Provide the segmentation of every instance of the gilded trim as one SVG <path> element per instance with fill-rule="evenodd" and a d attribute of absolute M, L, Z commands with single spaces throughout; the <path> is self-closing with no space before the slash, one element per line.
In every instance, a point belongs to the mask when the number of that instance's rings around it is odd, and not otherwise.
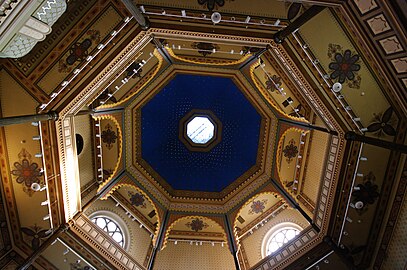
<path fill-rule="evenodd" d="M 258 81 L 255 77 L 254 74 L 254 69 L 258 67 L 260 64 L 256 62 L 250 66 L 250 76 L 255 85 L 260 92 L 261 94 L 274 109 L 279 113 L 292 120 L 306 123 L 310 123 L 304 118 L 302 118 L 291 116 L 286 113 L 279 108 L 275 103 L 270 96 L 267 91 Z"/>
<path fill-rule="evenodd" d="M 157 207 L 153 201 L 143 190 L 136 186 L 136 184 L 126 178 L 122 178 L 119 182 L 112 187 L 106 195 L 101 198 L 101 200 L 105 200 L 109 197 L 113 195 L 113 193 L 122 187 L 129 187 L 135 189 L 136 191 L 141 193 L 153 207 L 153 208 L 157 215 L 157 225 L 154 232 L 154 236 L 152 240 L 154 247 L 156 243 L 158 237 L 159 229 L 161 225 L 161 219 Z"/>
<path fill-rule="evenodd" d="M 197 218 L 208 219 L 214 222 L 218 225 L 223 229 L 223 235 L 222 240 L 230 245 L 229 241 L 227 241 L 226 232 L 225 234 L 224 227 L 215 220 L 211 218 L 204 216 L 199 216 L 195 215 L 193 216 L 185 216 L 177 219 L 170 224 L 172 225 L 169 225 L 165 233 L 161 249 L 162 250 L 166 247 L 170 233 L 173 227 L 179 222 L 183 220 L 195 219 Z"/>
<path fill-rule="evenodd" d="M 248 60 L 251 56 L 251 54 L 247 54 L 241 58 L 237 60 L 230 60 L 220 59 L 208 58 L 196 57 L 190 56 L 192 57 L 186 56 L 182 57 L 175 54 L 173 50 L 169 47 L 167 47 L 169 46 L 165 47 L 168 52 L 170 56 L 179 61 L 185 62 L 187 63 L 203 65 L 220 66 L 229 66 L 238 65 L 243 63 Z"/>
<path fill-rule="evenodd" d="M 100 184 L 97 190 L 98 194 L 103 188 L 105 186 L 113 179 L 118 170 L 119 169 L 122 157 L 123 147 L 123 136 L 122 131 L 120 125 L 118 121 L 114 116 L 110 115 L 101 115 L 99 116 L 92 116 L 94 120 L 111 120 L 116 125 L 118 132 L 118 154 L 119 152 L 118 160 L 114 169 L 111 175 L 104 181 Z"/>

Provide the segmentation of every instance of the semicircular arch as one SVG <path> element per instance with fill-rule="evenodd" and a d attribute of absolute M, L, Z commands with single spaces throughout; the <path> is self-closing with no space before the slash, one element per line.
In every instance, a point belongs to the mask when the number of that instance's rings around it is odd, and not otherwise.
<path fill-rule="evenodd" d="M 282 163 L 284 152 L 283 146 L 287 136 L 293 132 L 300 134 L 300 139 L 308 133 L 309 131 L 294 127 L 291 127 L 284 131 L 279 140 L 277 145 L 276 158 L 276 165 L 278 180 L 285 190 L 295 198 L 296 198 L 296 190 L 297 190 L 296 186 L 298 186 L 299 182 L 298 176 L 300 171 L 299 172 L 301 161 L 299 160 L 300 152 L 296 145 L 295 147 L 297 152 L 295 157 L 296 159 L 296 164 L 291 168 L 292 172 L 293 179 L 289 179 L 293 181 L 290 181 L 284 184 L 283 179 L 284 179 L 282 171 Z M 299 146 L 302 146 L 301 142 L 299 142 Z M 293 159 L 294 157 L 289 156 Z"/>
<path fill-rule="evenodd" d="M 159 229 L 161 227 L 161 223 L 162 221 L 158 209 L 157 205 L 154 202 L 143 190 L 138 187 L 133 183 L 124 182 L 120 182 L 115 185 L 112 188 L 106 195 L 101 198 L 101 200 L 105 200 L 110 196 L 116 191 L 123 187 L 127 187 L 141 194 L 148 202 L 151 205 L 155 212 L 157 216 L 157 224 L 155 228 L 153 239 L 152 238 L 153 245 L 155 245 L 158 237 Z"/>
<path fill-rule="evenodd" d="M 120 166 L 120 162 L 122 158 L 123 142 L 122 136 L 123 136 L 121 127 L 118 121 L 114 116 L 110 115 L 102 115 L 98 116 L 93 116 L 94 121 L 109 120 L 114 123 L 114 124 L 117 129 L 118 150 L 118 156 L 117 161 L 113 170 L 110 174 L 111 175 L 101 183 L 98 188 L 97 192 L 100 192 L 104 186 L 106 186 L 113 178 L 118 171 L 118 170 Z"/>
<path fill-rule="evenodd" d="M 220 229 L 223 235 L 221 239 L 229 245 L 231 244 L 229 242 L 228 244 L 226 233 L 224 228 L 220 223 L 213 219 L 205 216 L 201 216 L 195 215 L 193 216 L 187 216 L 181 217 L 173 221 L 168 227 L 165 233 L 163 241 L 162 248 L 160 249 L 164 249 L 166 246 L 172 229 L 179 223 L 183 221 L 198 219 L 206 220 L 215 226 L 219 227 L 214 229 Z"/>
<path fill-rule="evenodd" d="M 251 207 L 250 206 L 256 199 L 260 197 L 264 197 L 266 195 L 270 195 L 277 199 L 279 201 L 285 201 L 282 197 L 281 195 L 276 192 L 270 191 L 265 191 L 267 192 L 262 192 L 255 195 L 248 199 L 241 207 L 237 213 L 233 221 L 234 235 L 234 241 L 239 249 L 240 245 L 239 233 L 237 229 L 238 227 L 237 225 L 239 221 L 239 218 L 245 210 L 249 210 L 247 209 Z"/>

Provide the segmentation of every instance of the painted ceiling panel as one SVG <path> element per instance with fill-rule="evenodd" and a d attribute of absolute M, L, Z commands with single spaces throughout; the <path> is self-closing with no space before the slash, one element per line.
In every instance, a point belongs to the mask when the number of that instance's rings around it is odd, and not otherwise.
<path fill-rule="evenodd" d="M 233 257 L 230 252 L 226 244 L 223 248 L 220 244 L 213 246 L 209 243 L 205 243 L 202 245 L 191 244 L 184 242 L 179 242 L 176 246 L 172 242 L 169 246 L 158 253 L 154 269 L 159 270 L 197 269 L 208 269 L 215 270 L 234 269 Z"/>
<path fill-rule="evenodd" d="M 387 173 L 385 169 L 387 165 L 390 154 L 389 150 L 365 144 L 362 148 L 361 156 L 367 158 L 367 161 L 360 161 L 354 185 L 358 190 L 355 189 L 352 193 L 351 199 L 351 203 L 362 202 L 364 208 L 358 209 L 351 207 L 349 209 L 348 215 L 352 222 L 352 227 L 349 222 L 345 224 L 344 230 L 347 235 L 351 235 L 353 237 L 345 236 L 343 237 L 343 241 L 346 246 L 351 246 L 354 248 L 363 246 L 372 231 L 361 229 L 372 225 L 377 213 L 377 208 L 380 198 L 379 196 L 384 192 L 382 188 L 387 180 Z"/>
<path fill-rule="evenodd" d="M 244 206 L 239 213 L 242 219 L 238 219 L 238 223 L 234 226 L 238 226 L 242 229 L 253 221 L 260 216 L 269 209 L 278 203 L 282 199 L 275 194 L 270 192 L 266 193 L 263 193 L 251 199 L 249 203 Z M 244 222 L 240 222 L 240 220 Z"/>
<path fill-rule="evenodd" d="M 299 146 L 301 135 L 301 133 L 296 130 L 289 130 L 284 138 L 283 149 L 281 153 L 282 156 L 280 164 L 277 166 L 280 166 L 280 179 L 285 185 L 294 180 L 295 178 L 295 174 L 296 170 L 295 169 L 297 162 L 299 151 Z"/>
<path fill-rule="evenodd" d="M 294 94 L 292 89 L 282 79 L 275 69 L 268 60 L 262 60 L 264 64 L 255 69 L 254 72 L 255 77 L 268 92 L 269 95 L 273 100 L 277 107 L 287 114 L 297 117 L 304 116 L 304 112 L 299 110 L 297 115 L 294 111 L 300 104 L 298 100 Z M 265 59 L 265 57 L 261 58 Z"/>
<path fill-rule="evenodd" d="M 224 234 L 224 231 L 222 227 L 214 221 L 212 219 L 204 217 L 195 217 L 197 218 L 188 219 L 184 219 L 179 221 L 175 223 L 173 227 L 171 228 L 170 237 L 175 236 L 171 234 L 173 231 L 184 232 L 185 232 L 185 235 L 193 235 L 193 232 L 198 233 L 204 232 L 209 233 L 215 233 L 222 234 L 221 239 Z"/>
<path fill-rule="evenodd" d="M 4 127 L 4 136 L 7 146 L 5 149 L 6 155 L 10 161 L 7 174 L 8 181 L 3 181 L 2 185 L 13 191 L 14 198 L 10 198 L 10 192 L 7 193 L 7 200 L 12 199 L 16 208 L 13 214 L 14 218 L 18 218 L 19 224 L 13 232 L 15 234 L 21 234 L 23 240 L 27 245 L 29 252 L 33 247 L 33 242 L 34 238 L 38 239 L 36 245 L 42 243 L 46 236 L 38 237 L 38 232 L 44 232 L 49 229 L 50 225 L 49 220 L 42 220 L 48 213 L 48 206 L 41 206 L 41 202 L 47 200 L 45 192 L 34 192 L 31 188 L 32 183 L 44 184 L 44 178 L 40 170 L 43 166 L 41 157 L 36 157 L 36 153 L 41 153 L 41 147 L 38 140 L 33 140 L 33 137 L 39 135 L 39 128 L 34 126 L 29 123 L 24 124 L 14 125 Z M 0 70 L 0 85 L 2 116 L 12 116 L 24 114 L 32 114 L 38 104 L 25 90 L 22 86 L 15 81 L 5 70 Z M 19 227 L 26 228 L 22 232 Z M 3 173 L 3 179 L 7 176 Z"/>
<path fill-rule="evenodd" d="M 299 29 L 300 34 L 310 49 L 324 69 L 325 73 L 329 75 L 333 82 L 340 82 L 343 86 L 341 93 L 349 104 L 351 109 L 360 120 L 364 127 L 366 127 L 373 122 L 376 122 L 375 117 L 385 112 L 390 106 L 386 98 L 383 94 L 381 88 L 363 56 L 361 51 L 357 50 L 347 33 L 343 30 L 333 14 L 327 9 L 326 9 Z M 315 29 L 318 29 L 319 35 L 315 35 Z M 335 33 L 335 38 L 332 38 L 332 33 Z M 397 126 L 393 125 L 394 129 Z M 393 139 L 389 137 L 386 139 Z"/>
<path fill-rule="evenodd" d="M 38 80 L 37 84 L 42 90 L 48 94 L 56 90 L 61 83 L 68 78 L 73 71 L 80 66 L 82 62 L 90 55 L 94 54 L 94 52 L 98 50 L 97 47 L 107 36 L 110 36 L 110 32 L 118 26 L 122 21 L 122 17 L 113 6 L 109 6 L 104 12 L 102 16 L 95 18 L 87 28 L 83 29 L 81 36 L 71 43 L 69 47 L 58 56 L 58 61 L 55 61 L 52 66 L 50 66 L 47 73 Z"/>
<path fill-rule="evenodd" d="M 138 191 L 133 188 L 125 186 L 118 190 L 118 193 L 120 193 L 138 212 L 144 216 L 144 218 L 153 224 L 157 223 L 157 214 L 154 209 L 153 205 L 144 197 L 146 196 L 142 194 Z"/>

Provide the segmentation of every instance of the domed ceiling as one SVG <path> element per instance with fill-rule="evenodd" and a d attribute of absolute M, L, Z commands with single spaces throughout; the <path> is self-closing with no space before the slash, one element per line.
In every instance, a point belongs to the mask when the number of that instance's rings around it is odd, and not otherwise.
<path fill-rule="evenodd" d="M 132 149 L 133 168 L 145 175 L 147 181 L 151 181 L 163 191 L 175 197 L 214 198 L 221 199 L 246 182 L 247 184 L 260 175 L 271 175 L 271 170 L 265 170 L 265 158 L 271 165 L 272 157 L 269 153 L 267 158 L 265 149 L 274 150 L 277 120 L 275 115 L 260 98 L 261 97 L 238 70 L 212 68 L 210 73 L 208 68 L 179 66 L 173 65 L 166 70 L 164 75 L 158 77 L 152 86 L 148 86 L 130 101 L 126 109 L 126 115 L 133 118 L 132 132 L 128 129 L 127 149 Z M 188 126 L 196 116 L 207 117 L 214 126 L 214 139 L 200 145 L 193 142 L 188 136 Z M 204 130 L 198 126 L 191 134 L 198 134 Z"/>
<path fill-rule="evenodd" d="M 303 1 L 253 0 L 253 6 L 244 1 L 145 0 L 131 7 L 151 22 L 150 28 L 140 27 L 126 5 L 135 1 L 68 0 L 68 10 L 54 26 L 55 31 L 23 58 L 0 62 L 1 117 L 58 112 L 58 121 L 13 125 L 0 128 L 0 152 L 2 187 L 8 215 L 2 215 L 2 232 L 9 228 L 19 254 L 38 256 L 37 249 L 46 244 L 48 248 L 35 262 L 40 269 L 67 269 L 72 260 L 79 267 L 85 267 L 85 261 L 77 262 L 78 253 L 96 269 L 222 269 L 246 269 L 305 269 L 328 252 L 343 255 L 338 246 L 349 250 L 355 265 L 367 265 L 375 251 L 396 185 L 403 187 L 405 157 L 396 151 L 346 139 L 345 132 L 353 131 L 366 139 L 394 145 L 405 142 L 405 97 L 400 85 L 405 85 L 405 39 L 398 35 L 385 1 Z M 294 222 L 303 229 L 298 237 L 270 256 L 262 257 L 259 248 L 266 232 L 280 222 Z M 110 212 L 128 229 L 129 249 L 122 248 L 90 220 L 97 211 Z M 288 35 L 281 44 L 275 38 L 310 10 L 320 12 Z M 220 23 L 214 24 L 211 16 L 214 11 L 221 13 Z M 43 186 L 37 193 L 31 190 L 31 182 Z M 181 267 L 174 255 L 185 258 Z M 338 93 L 332 85 L 342 83 Z M 23 2 L 12 1 L 12 9 Z M 66 253 L 67 245 L 76 253 Z M 404 192 L 396 198 L 401 202 Z M 373 36 L 366 41 L 365 33 Z M 214 267 L 200 267 L 213 263 Z M 5 265 L 2 257 L 0 268 Z"/>
<path fill-rule="evenodd" d="M 183 74 L 178 74 L 161 90 L 143 105 L 135 114 L 141 115 L 140 127 L 142 135 L 135 139 L 141 143 L 141 157 L 145 162 L 144 164 L 150 167 L 165 181 L 174 189 L 181 190 L 217 192 L 221 191 L 256 165 L 261 123 L 261 116 L 234 83 L 232 79 L 219 77 Z M 220 142 L 208 152 L 189 150 L 180 139 L 180 122 L 192 109 L 199 112 L 210 111 L 219 119 L 222 129 Z"/>

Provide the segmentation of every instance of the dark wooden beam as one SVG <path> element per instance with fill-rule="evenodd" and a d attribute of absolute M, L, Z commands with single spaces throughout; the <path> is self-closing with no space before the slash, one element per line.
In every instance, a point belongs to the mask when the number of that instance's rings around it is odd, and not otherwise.
<path fill-rule="evenodd" d="M 24 270 L 28 269 L 41 254 L 59 237 L 62 233 L 68 229 L 68 225 L 66 224 L 62 224 L 58 229 L 53 232 L 52 235 L 45 240 L 40 247 L 35 250 L 22 264 L 18 269 L 19 270 Z"/>
<path fill-rule="evenodd" d="M 295 209 L 299 211 L 302 216 L 307 220 L 316 232 L 320 232 L 320 228 L 313 222 L 313 220 L 301 207 L 291 196 L 285 189 L 280 186 L 280 185 L 275 179 L 271 178 L 270 180 L 271 180 L 272 185 L 276 188 L 278 192 L 286 201 L 289 204 Z"/>
<path fill-rule="evenodd" d="M 313 125 L 308 123 L 297 121 L 290 119 L 284 118 L 280 118 L 279 121 L 294 125 L 308 129 L 313 130 L 317 130 L 322 132 L 331 134 L 337 136 L 338 134 L 338 132 L 334 130 L 330 130 L 326 128 L 318 126 Z"/>
<path fill-rule="evenodd" d="M 233 230 L 231 226 L 231 223 L 228 216 L 226 215 L 224 216 L 224 220 L 226 227 L 226 232 L 228 241 L 230 244 L 229 243 L 230 250 L 232 254 L 234 261 L 236 269 L 237 270 L 241 270 L 238 258 L 238 254 L 236 245 L 234 240 L 233 234 Z"/>
<path fill-rule="evenodd" d="M 51 120 L 55 121 L 58 120 L 58 113 L 51 111 L 51 112 L 44 114 L 38 114 L 30 115 L 18 116 L 10 117 L 0 118 L 0 127 L 5 126 L 17 124 L 32 122 L 45 121 Z"/>
<path fill-rule="evenodd" d="M 315 16 L 322 11 L 326 7 L 320 6 L 312 6 L 286 27 L 283 29 L 274 34 L 273 38 L 276 43 L 281 44 L 284 40 L 287 37 L 297 29 L 299 28 Z"/>
<path fill-rule="evenodd" d="M 362 135 L 356 133 L 352 131 L 349 131 L 345 133 L 345 139 L 349 141 L 357 141 L 362 142 L 366 144 L 373 145 L 382 148 L 388 149 L 399 152 L 403 153 L 407 153 L 407 145 L 400 144 L 383 140 Z"/>
<path fill-rule="evenodd" d="M 170 211 L 166 210 L 163 221 L 161 222 L 161 226 L 159 230 L 157 240 L 156 239 L 156 244 L 153 248 L 152 252 L 148 265 L 147 269 L 149 270 L 153 270 L 153 268 L 157 254 L 158 250 L 161 248 L 165 233 L 165 229 L 168 223 L 169 216 L 169 212 Z"/>
<path fill-rule="evenodd" d="M 135 19 L 141 27 L 144 30 L 148 30 L 150 27 L 150 23 L 148 19 L 143 16 L 143 15 L 138 8 L 133 2 L 132 0 L 122 0 L 123 3 Z"/>

